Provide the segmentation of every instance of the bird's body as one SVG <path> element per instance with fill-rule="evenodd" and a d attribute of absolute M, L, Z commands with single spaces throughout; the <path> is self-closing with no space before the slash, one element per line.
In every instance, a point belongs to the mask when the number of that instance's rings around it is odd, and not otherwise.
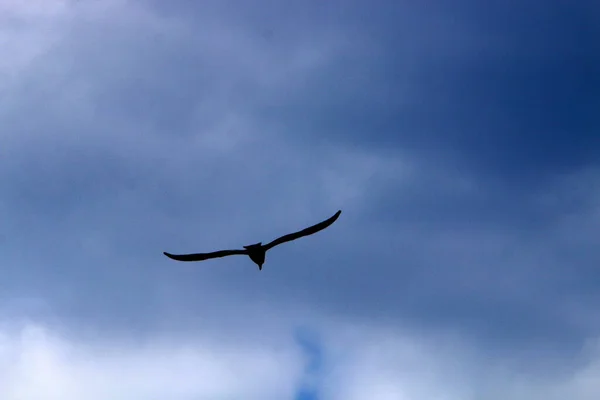
<path fill-rule="evenodd" d="M 260 270 L 262 270 L 262 265 L 264 264 L 266 256 L 266 252 L 265 245 L 264 247 L 260 241 L 259 243 L 247 246 L 243 246 L 246 250 L 249 257 L 253 262 L 257 264 Z"/>
<path fill-rule="evenodd" d="M 215 258 L 223 257 L 231 255 L 247 255 L 258 267 L 260 271 L 265 261 L 266 253 L 268 250 L 278 245 L 301 237 L 310 235 L 324 229 L 332 224 L 341 215 L 341 209 L 330 218 L 315 225 L 309 227 L 300 231 L 282 236 L 265 245 L 260 242 L 251 245 L 243 246 L 244 250 L 239 249 L 233 250 L 224 250 L 208 253 L 201 253 L 180 255 L 176 255 L 165 252 L 162 252 L 169 258 L 179 261 L 200 261 Z"/>

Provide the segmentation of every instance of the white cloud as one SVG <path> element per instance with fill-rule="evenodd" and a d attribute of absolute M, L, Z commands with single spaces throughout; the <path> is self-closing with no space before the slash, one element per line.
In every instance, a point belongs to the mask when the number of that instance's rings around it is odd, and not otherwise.
<path fill-rule="evenodd" d="M 223 345 L 206 338 L 170 339 L 166 337 L 158 337 L 134 343 L 114 341 L 94 342 L 73 340 L 46 327 L 35 324 L 29 324 L 21 329 L 3 329 L 0 333 L 0 389 L 2 400 L 77 400 L 82 399 L 101 400 L 200 399 L 291 399 L 302 372 L 302 360 L 298 350 L 291 346 L 283 350 L 267 346 L 249 344 L 245 345 Z"/>
<path fill-rule="evenodd" d="M 321 400 L 358 400 L 368 398 L 388 400 L 477 400 L 481 399 L 498 400 L 560 400 L 564 399 L 581 400 L 597 399 L 600 394 L 600 352 L 599 339 L 592 340 L 576 354 L 567 355 L 558 349 L 549 349 L 526 352 L 502 352 L 482 350 L 456 331 L 425 331 L 362 320 L 348 320 L 334 317 L 321 320 L 322 343 L 324 350 L 324 363 L 321 367 L 323 373 L 319 376 Z"/>
<path fill-rule="evenodd" d="M 303 370 L 306 360 L 291 340 L 282 340 L 279 332 L 264 338 L 273 340 L 256 341 L 254 335 L 243 344 L 227 339 L 227 332 L 221 332 L 221 336 L 180 337 L 155 334 L 143 339 L 78 339 L 43 325 L 30 323 L 18 329 L 5 323 L 0 331 L 0 383 L 2 398 L 8 400 L 65 400 L 86 398 L 91 400 L 218 399 L 292 399 L 303 379 Z M 583 350 L 584 361 L 567 369 L 560 365 L 561 360 L 548 356 L 549 363 L 541 371 L 539 361 L 520 358 L 492 359 L 484 357 L 458 337 L 450 335 L 426 335 L 373 326 L 358 328 L 355 320 L 354 325 L 323 323 L 321 332 L 326 332 L 322 373 L 315 382 L 323 400 L 358 400 L 369 398 L 388 400 L 475 400 L 483 398 L 493 400 L 509 399 L 514 400 L 593 400 L 600 394 L 600 355 L 595 345 Z"/>

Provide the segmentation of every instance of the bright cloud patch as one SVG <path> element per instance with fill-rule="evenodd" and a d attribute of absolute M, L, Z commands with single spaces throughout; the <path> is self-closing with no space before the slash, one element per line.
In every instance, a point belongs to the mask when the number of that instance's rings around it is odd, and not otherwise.
<path fill-rule="evenodd" d="M 222 347 L 201 338 L 192 340 L 174 340 L 166 338 L 156 338 L 140 343 L 86 343 L 71 340 L 41 326 L 30 325 L 18 331 L 3 331 L 0 335 L 0 376 L 1 398 L 7 400 L 87 399 L 96 400 L 145 400 L 167 398 L 176 400 L 199 399 L 287 399 L 292 398 L 302 371 L 302 358 L 295 347 L 279 350 L 256 346 Z"/>
<path fill-rule="evenodd" d="M 0 383 L 3 400 L 89 399 L 148 400 L 164 398 L 175 399 L 294 399 L 299 390 L 306 390 L 307 357 L 291 338 L 287 346 L 281 347 L 260 344 L 224 345 L 222 341 L 206 338 L 184 340 L 162 336 L 134 342 L 130 340 L 96 341 L 74 340 L 40 325 L 30 324 L 21 329 L 3 329 L 0 335 Z M 600 394 L 600 385 L 596 378 L 600 372 L 600 358 L 594 346 L 585 350 L 588 354 L 582 363 L 568 372 L 550 373 L 527 367 L 527 360 L 488 360 L 452 339 L 440 337 L 436 340 L 369 328 L 360 332 L 347 326 L 327 330 L 329 338 L 324 340 L 320 379 L 312 384 L 313 398 L 328 400 L 346 399 L 353 400 L 372 398 L 387 400 L 464 400 L 484 398 L 495 400 L 505 399 L 524 400 L 552 399 L 593 400 Z"/>

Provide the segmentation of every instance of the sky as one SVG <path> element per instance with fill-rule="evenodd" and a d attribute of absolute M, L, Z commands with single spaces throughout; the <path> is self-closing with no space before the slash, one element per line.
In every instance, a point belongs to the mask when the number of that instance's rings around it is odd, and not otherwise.
<path fill-rule="evenodd" d="M 0 300 L 0 396 L 5 400 L 202 400 L 206 399 L 283 400 L 505 400 L 597 399 L 600 394 L 600 123 L 600 8 L 595 1 L 433 1 L 252 1 L 0 0 Z M 328 218 L 340 208 L 342 216 L 324 232 L 270 250 L 262 272 L 246 257 L 230 257 L 198 263 L 177 263 L 161 254 L 214 251 L 269 240 Z"/>

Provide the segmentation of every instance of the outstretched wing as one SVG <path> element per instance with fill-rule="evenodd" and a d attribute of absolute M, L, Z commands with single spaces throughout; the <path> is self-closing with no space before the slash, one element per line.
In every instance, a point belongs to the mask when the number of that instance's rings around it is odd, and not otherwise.
<path fill-rule="evenodd" d="M 313 234 L 326 228 L 335 222 L 338 218 L 341 213 L 341 210 L 338 210 L 333 216 L 326 220 L 297 232 L 285 235 L 278 238 L 269 243 L 264 246 L 265 250 L 269 250 L 271 248 L 280 244 Z"/>
<path fill-rule="evenodd" d="M 206 253 L 198 253 L 192 254 L 176 255 L 165 252 L 162 253 L 173 260 L 182 261 L 200 261 L 214 258 L 218 258 L 233 255 L 243 255 L 248 254 L 246 250 L 224 250 L 220 251 Z"/>

